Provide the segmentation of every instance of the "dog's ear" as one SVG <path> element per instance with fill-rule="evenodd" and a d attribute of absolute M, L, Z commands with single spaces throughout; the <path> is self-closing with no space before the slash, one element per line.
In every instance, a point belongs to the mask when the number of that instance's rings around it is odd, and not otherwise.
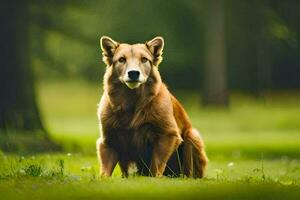
<path fill-rule="evenodd" d="M 109 37 L 105 36 L 102 36 L 100 40 L 100 45 L 102 50 L 103 60 L 104 63 L 110 66 L 112 63 L 112 59 L 115 52 L 115 51 L 119 45 L 120 44 Z"/>
<path fill-rule="evenodd" d="M 152 54 L 154 59 L 153 62 L 154 65 L 158 66 L 162 60 L 162 57 L 164 45 L 164 39 L 162 37 L 158 36 L 159 37 L 156 37 L 150 41 L 145 43 L 147 47 Z"/>

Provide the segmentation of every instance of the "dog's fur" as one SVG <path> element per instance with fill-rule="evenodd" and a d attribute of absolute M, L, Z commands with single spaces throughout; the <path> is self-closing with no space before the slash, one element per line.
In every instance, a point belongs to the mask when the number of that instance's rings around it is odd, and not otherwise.
<path fill-rule="evenodd" d="M 204 170 L 208 160 L 204 148 L 204 144 L 198 132 L 193 128 L 186 112 L 176 98 L 168 91 L 167 87 L 163 84 L 158 70 L 158 66 L 162 59 L 162 52 L 164 45 L 163 37 L 157 37 L 150 41 L 143 44 L 136 44 L 132 45 L 116 42 L 107 36 L 101 38 L 100 43 L 103 53 L 103 60 L 107 66 L 104 78 L 104 92 L 99 104 L 98 115 L 100 122 L 100 137 L 97 141 L 97 151 L 100 162 L 100 174 L 103 176 L 111 176 L 115 166 L 119 163 L 124 177 L 128 177 L 128 170 L 131 164 L 135 164 L 137 168 L 137 173 L 141 175 L 154 176 L 160 176 L 164 175 L 177 177 L 183 174 L 188 177 L 202 178 L 204 174 Z M 130 84 L 130 82 L 126 82 L 128 69 L 133 69 L 139 70 L 141 78 L 138 83 Z"/>

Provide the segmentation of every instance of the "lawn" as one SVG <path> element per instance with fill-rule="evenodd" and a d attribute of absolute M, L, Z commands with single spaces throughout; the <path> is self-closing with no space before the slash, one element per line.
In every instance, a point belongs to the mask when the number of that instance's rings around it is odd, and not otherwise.
<path fill-rule="evenodd" d="M 38 98 L 46 126 L 50 133 L 52 138 L 64 147 L 64 151 L 59 153 L 31 154 L 0 154 L 0 189 L 1 199 L 51 199 L 55 198 L 74 199 L 113 199 L 124 198 L 131 199 L 136 198 L 147 199 L 160 198 L 185 199 L 183 198 L 202 199 L 300 199 L 300 94 L 296 95 L 296 91 L 269 93 L 263 98 L 256 98 L 243 94 L 233 94 L 231 100 L 231 105 L 229 109 L 212 108 L 205 108 L 200 105 L 200 96 L 194 92 L 184 91 L 178 91 L 174 92 L 184 105 L 190 115 L 195 127 L 200 130 L 205 141 L 208 155 L 210 160 L 206 177 L 200 180 L 186 179 L 156 178 L 138 177 L 133 175 L 127 179 L 122 179 L 118 168 L 114 171 L 113 178 L 99 179 L 97 158 L 95 152 L 95 141 L 98 136 L 98 123 L 96 115 L 96 109 L 101 93 L 101 86 L 78 81 L 74 82 L 67 81 L 63 82 L 46 82 L 38 85 Z"/>

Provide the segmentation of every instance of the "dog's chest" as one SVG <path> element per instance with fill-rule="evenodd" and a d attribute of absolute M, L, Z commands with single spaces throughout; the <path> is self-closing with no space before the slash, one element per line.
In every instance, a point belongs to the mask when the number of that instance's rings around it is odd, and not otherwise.
<path fill-rule="evenodd" d="M 157 128 L 154 124 L 147 121 L 142 121 L 138 126 L 132 126 L 132 122 L 135 116 L 133 112 L 113 112 L 106 121 L 106 123 L 111 123 L 110 125 L 106 124 L 110 127 L 107 131 L 106 137 L 109 143 L 121 151 L 128 151 L 126 150 L 135 151 L 139 151 L 143 149 L 152 144 L 155 140 L 157 136 Z"/>

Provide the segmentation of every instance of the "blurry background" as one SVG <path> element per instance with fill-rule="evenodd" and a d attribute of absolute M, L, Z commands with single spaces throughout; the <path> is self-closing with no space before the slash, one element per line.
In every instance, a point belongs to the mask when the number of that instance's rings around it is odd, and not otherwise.
<path fill-rule="evenodd" d="M 102 92 L 102 77 L 106 67 L 101 61 L 101 52 L 99 46 L 99 40 L 102 35 L 107 35 L 120 42 L 134 43 L 147 41 L 158 35 L 164 36 L 165 42 L 164 59 L 160 67 L 160 71 L 163 79 L 187 109 L 195 126 L 201 130 L 206 141 L 209 155 L 244 156 L 260 157 L 262 151 L 268 156 L 297 156 L 300 138 L 300 77 L 300 11 L 300 0 L 229 0 L 225 1 L 217 0 L 208 1 L 180 0 L 165 1 L 157 0 L 146 1 L 134 0 L 127 1 L 117 0 L 81 1 L 77 0 L 29 1 L 1 1 L 1 24 L 0 113 L 0 145 L 5 151 L 26 150 L 35 151 L 62 148 L 67 151 L 95 153 L 95 141 L 98 136 L 98 121 L 96 115 L 97 104 Z M 52 144 L 53 139 L 59 146 Z"/>
<path fill-rule="evenodd" d="M 31 53 L 32 63 L 36 76 L 39 80 L 52 79 L 81 79 L 98 83 L 105 69 L 103 63 L 99 63 L 100 59 L 99 38 L 103 35 L 108 35 L 118 41 L 132 43 L 142 42 L 149 40 L 158 35 L 162 35 L 165 39 L 164 61 L 160 68 L 165 81 L 174 89 L 181 88 L 200 90 L 204 83 L 205 75 L 204 65 L 206 60 L 205 56 L 213 55 L 213 59 L 219 59 L 220 65 L 226 65 L 226 71 L 221 70 L 217 72 L 226 74 L 227 82 L 229 89 L 256 92 L 268 90 L 299 88 L 300 57 L 299 36 L 300 28 L 299 21 L 300 15 L 299 11 L 300 5 L 299 1 L 295 0 L 282 1 L 278 0 L 262 0 L 247 1 L 231 0 L 210 5 L 204 1 L 181 0 L 163 1 L 156 0 L 144 1 L 101 0 L 99 1 L 35 1 L 29 4 Z M 224 49 L 225 59 L 221 58 L 217 48 L 212 46 L 217 46 Z M 213 42 L 218 41 L 219 45 Z M 214 52 L 206 52 L 210 50 Z"/>

